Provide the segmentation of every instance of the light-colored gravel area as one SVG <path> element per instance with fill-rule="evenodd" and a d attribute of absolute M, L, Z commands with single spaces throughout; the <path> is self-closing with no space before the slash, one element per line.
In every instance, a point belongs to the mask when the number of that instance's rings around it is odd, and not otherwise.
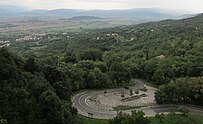
<path fill-rule="evenodd" d="M 123 91 L 107 93 L 100 94 L 97 96 L 91 96 L 86 99 L 87 105 L 88 103 L 90 107 L 91 106 L 99 110 L 112 110 L 114 106 L 115 107 L 120 105 L 131 106 L 143 106 L 152 105 L 156 104 L 154 96 L 156 89 L 152 87 L 146 86 L 147 90 L 146 92 L 139 90 L 139 94 L 136 94 L 135 91 L 137 89 L 131 89 L 133 90 L 133 94 L 134 95 L 130 96 L 130 90 L 128 89 L 123 89 Z M 146 96 L 144 97 L 140 97 L 140 98 L 128 101 L 122 101 L 123 98 L 125 98 L 135 96 L 137 95 L 138 96 L 142 94 L 146 94 Z M 123 93 L 125 97 L 122 97 L 121 96 Z"/>

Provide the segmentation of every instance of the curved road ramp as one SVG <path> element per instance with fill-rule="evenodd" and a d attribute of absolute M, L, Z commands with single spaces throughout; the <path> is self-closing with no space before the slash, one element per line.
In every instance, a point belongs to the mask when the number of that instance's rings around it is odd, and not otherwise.
<path fill-rule="evenodd" d="M 134 87 L 130 87 L 131 91 L 138 91 L 136 90 L 141 89 L 144 87 L 148 90 L 146 91 L 139 90 L 139 93 L 135 94 L 134 92 L 134 96 L 140 96 L 138 95 L 145 96 L 138 99 L 132 101 L 124 102 L 122 100 L 121 94 L 123 94 L 127 97 L 132 97 L 132 92 L 130 96 L 129 89 L 119 88 L 121 89 L 111 89 L 107 90 L 91 91 L 81 93 L 74 96 L 72 100 L 73 100 L 73 106 L 77 108 L 79 114 L 89 117 L 101 119 L 110 119 L 116 116 L 117 115 L 117 111 L 113 109 L 114 107 L 122 105 L 123 106 L 134 106 L 134 108 L 126 110 L 121 110 L 125 113 L 131 114 L 132 109 L 133 110 L 142 110 L 145 114 L 147 116 L 155 116 L 155 114 L 159 113 L 163 113 L 178 112 L 182 108 L 187 108 L 191 114 L 199 115 L 203 115 L 203 108 L 201 107 L 190 105 L 157 105 L 154 99 L 154 93 L 157 89 L 144 85 L 144 83 L 140 80 L 136 79 L 135 82 L 136 85 Z"/>

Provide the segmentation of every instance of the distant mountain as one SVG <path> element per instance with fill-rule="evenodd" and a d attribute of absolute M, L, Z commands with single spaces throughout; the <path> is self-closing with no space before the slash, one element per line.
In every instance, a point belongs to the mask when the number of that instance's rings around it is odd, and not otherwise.
<path fill-rule="evenodd" d="M 11 15 L 23 12 L 27 11 L 27 9 L 21 7 L 8 5 L 0 5 L 0 15 Z"/>
<path fill-rule="evenodd" d="M 14 13 L 13 12 L 6 10 L 5 10 L 1 8 L 0 9 L 0 16 L 6 15 L 10 15 Z"/>
<path fill-rule="evenodd" d="M 59 16 L 63 16 L 70 17 L 75 16 L 79 13 L 83 11 L 82 10 L 72 9 L 54 9 L 56 10 L 51 10 L 46 12 L 46 14 L 54 15 Z"/>
<path fill-rule="evenodd" d="M 181 18 L 189 18 L 194 17 L 198 15 L 199 15 L 199 13 L 197 14 L 185 14 L 178 17 Z M 200 15 L 201 15 L 201 14 L 200 13 Z"/>
<path fill-rule="evenodd" d="M 28 12 L 28 13 L 39 14 L 44 14 L 48 12 L 50 10 L 40 9 L 36 9 L 38 10 L 33 10 Z"/>
<path fill-rule="evenodd" d="M 184 14 L 190 14 L 190 13 L 182 11 L 174 10 L 168 10 L 156 8 L 134 8 L 136 9 L 118 10 L 85 10 L 67 9 L 58 9 L 46 11 L 45 14 L 53 15 L 58 16 L 68 17 L 81 16 L 93 16 L 97 17 L 98 16 L 104 18 L 124 18 L 136 20 L 161 20 L 166 19 L 177 18 Z"/>
<path fill-rule="evenodd" d="M 108 18 L 121 19 L 125 19 L 135 21 L 137 22 L 135 23 L 139 23 L 151 21 L 155 21 L 167 19 L 179 19 L 184 18 L 189 16 L 180 16 L 182 15 L 191 14 L 190 12 L 175 10 L 171 10 L 155 8 L 140 8 L 121 10 L 89 10 L 69 9 L 64 9 L 44 10 L 35 10 L 29 11 L 23 8 L 16 6 L 2 6 L 4 5 L 0 6 L 0 14 L 2 17 L 5 16 L 16 15 L 12 17 L 15 19 L 15 17 L 19 17 L 19 15 L 25 19 L 26 19 L 26 17 L 32 18 L 31 17 L 35 18 L 36 17 L 42 19 L 59 19 L 63 18 L 65 19 L 69 18 L 73 20 L 82 20 L 97 19 L 99 18 L 94 18 L 92 17 Z"/>
<path fill-rule="evenodd" d="M 71 20 L 99 20 L 104 19 L 104 18 L 92 16 L 75 16 L 68 19 Z"/>
<path fill-rule="evenodd" d="M 28 11 L 27 9 L 22 7 L 10 5 L 0 5 L 0 8 L 4 10 L 10 11 L 14 13 L 18 13 Z"/>
<path fill-rule="evenodd" d="M 90 15 L 104 15 L 102 16 L 107 17 L 124 18 L 144 20 L 147 19 L 152 20 L 156 20 L 169 18 L 173 18 L 174 16 L 175 15 L 164 14 L 166 13 L 161 13 L 161 11 L 159 11 L 152 9 L 132 9 L 128 10 L 109 10 L 111 11 L 98 10 L 96 11 L 92 10 L 88 12 L 86 12 Z"/>

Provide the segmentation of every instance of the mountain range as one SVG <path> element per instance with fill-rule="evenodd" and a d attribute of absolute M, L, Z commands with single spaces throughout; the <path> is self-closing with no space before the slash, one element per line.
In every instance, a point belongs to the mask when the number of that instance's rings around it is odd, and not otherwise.
<path fill-rule="evenodd" d="M 26 17 L 27 16 L 33 16 L 44 17 L 44 16 L 48 17 L 67 18 L 71 18 L 75 16 L 90 16 L 98 18 L 123 18 L 135 20 L 139 21 L 146 20 L 151 21 L 155 20 L 172 19 L 177 19 L 186 17 L 191 16 L 192 13 L 190 12 L 178 10 L 171 10 L 156 8 L 139 8 L 123 10 L 88 10 L 68 9 L 64 9 L 44 10 L 29 10 L 21 7 L 15 6 L 10 6 L 0 5 L 0 17 L 17 16 L 21 15 L 22 16 Z"/>

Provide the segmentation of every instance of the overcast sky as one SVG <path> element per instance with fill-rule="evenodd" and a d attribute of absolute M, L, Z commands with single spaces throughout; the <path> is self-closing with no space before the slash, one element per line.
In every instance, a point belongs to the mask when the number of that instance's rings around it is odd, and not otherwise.
<path fill-rule="evenodd" d="M 203 12 L 203 0 L 0 0 L 0 6 L 1 4 L 12 5 L 17 5 L 32 9 L 52 9 L 61 8 L 80 9 L 121 9 L 140 8 L 155 8 L 153 7 L 162 8 L 173 9 L 186 10 L 196 12 Z"/>

